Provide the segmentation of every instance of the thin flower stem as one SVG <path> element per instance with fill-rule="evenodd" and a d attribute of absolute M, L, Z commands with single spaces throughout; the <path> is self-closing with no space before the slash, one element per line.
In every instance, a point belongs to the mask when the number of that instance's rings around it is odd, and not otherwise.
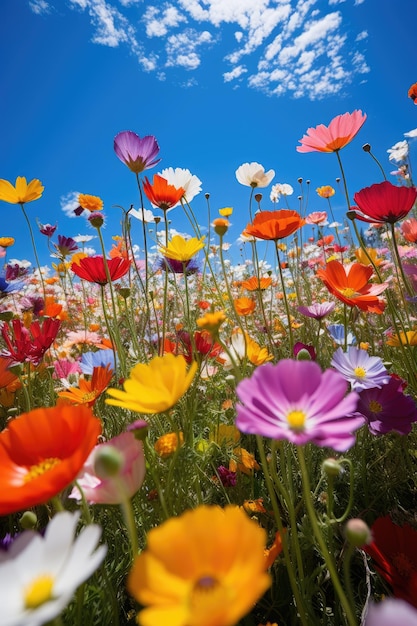
<path fill-rule="evenodd" d="M 142 189 L 140 182 L 139 175 L 140 174 L 136 173 L 136 179 L 139 193 L 140 201 L 140 206 L 142 214 L 142 226 L 144 247 L 145 263 L 145 298 L 147 297 L 149 280 L 148 269 L 148 257 L 147 238 L 145 221 L 144 216 L 144 207 Z"/>
<path fill-rule="evenodd" d="M 40 264 L 34 237 L 32 228 L 29 219 L 25 210 L 24 203 L 20 203 L 21 208 L 27 224 L 29 231 L 34 254 L 38 269 L 42 286 L 44 301 L 46 301 L 46 290 Z"/>
<path fill-rule="evenodd" d="M 281 265 L 278 244 L 275 240 L 275 247 L 280 278 L 283 291 L 284 306 L 285 306 L 287 316 L 288 324 L 290 354 L 293 355 L 294 342 L 292 328 L 291 318 L 286 291 Z"/>
<path fill-rule="evenodd" d="M 349 626 L 357 626 L 357 621 L 349 601 L 343 589 L 339 578 L 334 560 L 327 547 L 323 536 L 320 530 L 312 500 L 311 495 L 308 473 L 303 450 L 301 446 L 297 446 L 297 451 L 302 481 L 304 500 L 305 505 L 313 531 L 315 537 L 326 565 L 336 593 L 344 610 Z"/>
<path fill-rule="evenodd" d="M 137 556 L 139 549 L 138 544 L 137 531 L 135 522 L 135 518 L 133 508 L 130 498 L 125 497 L 120 504 L 129 538 L 132 552 L 132 560 Z M 119 490 L 123 493 L 124 487 L 121 480 Z"/>

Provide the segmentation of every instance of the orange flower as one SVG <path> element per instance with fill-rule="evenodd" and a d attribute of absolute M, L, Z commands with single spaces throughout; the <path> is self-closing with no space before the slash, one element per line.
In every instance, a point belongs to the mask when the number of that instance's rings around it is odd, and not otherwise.
<path fill-rule="evenodd" d="M 282 551 L 283 548 L 282 543 L 282 539 L 281 535 L 278 530 L 275 535 L 274 541 L 270 548 L 265 549 L 264 553 L 266 561 L 266 569 L 269 569 L 273 564 L 276 559 Z M 284 531 L 285 534 L 285 528 Z"/>
<path fill-rule="evenodd" d="M 324 185 L 326 186 L 317 187 L 316 192 L 320 197 L 328 199 L 334 195 L 335 195 L 335 190 L 332 186 L 328 185 Z"/>
<path fill-rule="evenodd" d="M 36 505 L 43 504 L 69 486 L 77 476 L 94 446 L 101 431 L 101 421 L 93 416 L 90 408 L 83 406 L 76 407 L 58 406 L 56 407 L 35 409 L 20 416 L 8 423 L 8 427 L 0 433 L 0 515 L 7 515 Z"/>
<path fill-rule="evenodd" d="M 263 498 L 257 498 L 259 499 L 251 500 L 245 500 L 243 504 L 243 507 L 245 511 L 249 514 L 251 514 L 266 513 L 267 511 L 263 505 Z"/>
<path fill-rule="evenodd" d="M 255 458 L 253 454 L 249 452 L 245 449 L 240 447 L 233 450 L 233 454 L 235 458 L 231 458 L 229 462 L 229 470 L 233 472 L 237 472 L 238 470 L 244 474 L 251 475 L 253 470 L 259 470 L 260 467 Z"/>
<path fill-rule="evenodd" d="M 143 184 L 143 188 L 146 195 L 149 200 L 154 206 L 166 211 L 176 205 L 184 195 L 185 191 L 182 187 L 178 188 L 172 185 L 169 185 L 167 180 L 155 173 L 152 185 L 146 177 Z"/>
<path fill-rule="evenodd" d="M 234 307 L 238 315 L 246 316 L 251 314 L 254 312 L 256 305 L 255 301 L 253 299 L 246 297 L 243 297 L 234 299 Z"/>
<path fill-rule="evenodd" d="M 184 441 L 184 437 L 182 432 L 177 433 L 168 433 L 158 438 L 154 445 L 155 450 L 159 456 L 163 459 L 170 458 L 178 448 L 178 447 L 183 445 Z"/>
<path fill-rule="evenodd" d="M 112 377 L 113 373 L 108 364 L 106 367 L 100 366 L 93 368 L 93 372 L 91 380 L 87 380 L 83 378 L 79 378 L 79 387 L 71 387 L 65 391 L 59 392 L 58 395 L 60 398 L 64 398 L 74 404 L 78 405 L 83 404 L 89 406 L 93 406 L 99 397 L 108 386 Z"/>
<path fill-rule="evenodd" d="M 248 290 L 248 291 L 265 290 L 271 286 L 272 282 L 272 277 L 263 277 L 259 279 L 255 276 L 252 277 L 241 282 L 241 287 Z"/>
<path fill-rule="evenodd" d="M 277 240 L 282 239 L 292 234 L 300 228 L 305 223 L 297 211 L 291 210 L 284 209 L 275 211 L 264 211 L 256 214 L 252 224 L 247 225 L 244 233 L 264 240 Z"/>
<path fill-rule="evenodd" d="M 84 194 L 80 193 L 78 197 L 78 201 L 81 208 L 90 212 L 95 212 L 103 210 L 103 201 L 100 197 L 88 194 Z"/>
<path fill-rule="evenodd" d="M 374 284 L 369 284 L 368 281 L 373 272 L 372 266 L 365 266 L 359 263 L 353 263 L 346 267 L 340 261 L 334 260 L 327 263 L 326 268 L 317 271 L 317 275 L 324 283 L 330 292 L 340 300 L 350 306 L 356 306 L 364 311 L 380 314 L 384 311 L 385 305 L 377 296 L 388 287 L 388 283 Z"/>
<path fill-rule="evenodd" d="M 17 383 L 17 386 L 14 388 L 18 388 L 19 380 L 17 376 L 11 372 L 9 368 L 14 362 L 13 357 L 0 356 L 0 388 L 6 388 Z"/>
<path fill-rule="evenodd" d="M 45 298 L 45 302 L 44 309 L 40 313 L 40 315 L 53 318 L 56 318 L 62 321 L 68 319 L 68 315 L 66 311 L 63 310 L 63 306 L 56 301 L 53 296 L 48 296 Z"/>

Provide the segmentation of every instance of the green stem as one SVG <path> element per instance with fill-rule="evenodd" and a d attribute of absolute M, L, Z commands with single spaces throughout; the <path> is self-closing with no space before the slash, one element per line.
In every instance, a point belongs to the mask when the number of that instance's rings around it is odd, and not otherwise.
<path fill-rule="evenodd" d="M 46 290 L 44 281 L 39 260 L 36 246 L 32 228 L 28 217 L 24 207 L 24 203 L 21 203 L 20 205 L 28 227 L 35 258 L 37 265 L 39 273 L 42 286 L 44 300 L 46 301 Z"/>

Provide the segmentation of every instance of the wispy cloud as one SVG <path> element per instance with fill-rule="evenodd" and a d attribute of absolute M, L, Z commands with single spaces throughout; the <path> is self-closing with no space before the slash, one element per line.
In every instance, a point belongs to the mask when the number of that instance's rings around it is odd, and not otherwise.
<path fill-rule="evenodd" d="M 142 0 L 69 0 L 70 6 L 87 14 L 93 27 L 92 42 L 112 47 L 124 45 L 136 56 L 143 70 L 155 73 L 160 80 L 168 80 L 170 68 L 180 68 L 188 72 L 197 70 L 210 62 L 210 49 L 219 45 L 224 53 L 223 64 L 219 69 L 224 81 L 235 86 L 247 86 L 278 96 L 287 93 L 297 98 L 306 97 L 313 100 L 337 93 L 358 76 L 362 82 L 363 77 L 369 70 L 360 42 L 367 38 L 367 31 L 349 32 L 345 14 L 347 10 L 356 10 L 344 0 L 328 0 L 327 10 L 319 0 L 173 0 L 146 2 Z M 49 7 L 53 0 L 30 0 L 32 10 L 39 13 L 32 5 Z M 185 75 L 184 84 L 195 84 L 199 77 L 197 72 L 192 80 Z M 354 0 L 354 5 L 360 5 L 365 0 Z"/>
<path fill-rule="evenodd" d="M 51 8 L 49 4 L 46 0 L 30 0 L 29 2 L 29 6 L 32 11 L 36 14 L 40 15 L 43 14 L 47 14 L 51 12 Z"/>

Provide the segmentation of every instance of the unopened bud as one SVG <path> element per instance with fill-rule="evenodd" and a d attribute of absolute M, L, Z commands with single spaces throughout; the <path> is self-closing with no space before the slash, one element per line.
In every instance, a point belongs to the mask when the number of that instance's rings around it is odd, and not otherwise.
<path fill-rule="evenodd" d="M 372 542 L 372 535 L 371 531 L 367 525 L 364 521 L 358 518 L 355 518 L 348 521 L 345 527 L 345 535 L 347 540 L 351 545 L 359 548 Z"/>
<path fill-rule="evenodd" d="M 331 458 L 327 458 L 322 464 L 322 469 L 323 471 L 326 475 L 335 477 L 339 476 L 342 470 L 341 464 L 337 459 Z"/>
<path fill-rule="evenodd" d="M 123 456 L 118 449 L 111 445 L 103 445 L 96 451 L 94 462 L 94 470 L 97 476 L 102 479 L 110 478 L 118 475 L 124 463 Z"/>
<path fill-rule="evenodd" d="M 372 151 L 371 150 L 371 145 L 369 143 L 365 143 L 362 147 L 363 151 L 368 152 Z"/>
<path fill-rule="evenodd" d="M 100 228 L 104 223 L 104 217 L 102 213 L 98 212 L 94 212 L 93 214 L 92 212 L 88 218 L 88 220 L 92 226 L 96 228 Z"/>
<path fill-rule="evenodd" d="M 19 520 L 20 527 L 24 530 L 32 530 L 36 527 L 38 519 L 36 514 L 34 512 L 30 511 L 25 511 L 22 515 Z"/>

